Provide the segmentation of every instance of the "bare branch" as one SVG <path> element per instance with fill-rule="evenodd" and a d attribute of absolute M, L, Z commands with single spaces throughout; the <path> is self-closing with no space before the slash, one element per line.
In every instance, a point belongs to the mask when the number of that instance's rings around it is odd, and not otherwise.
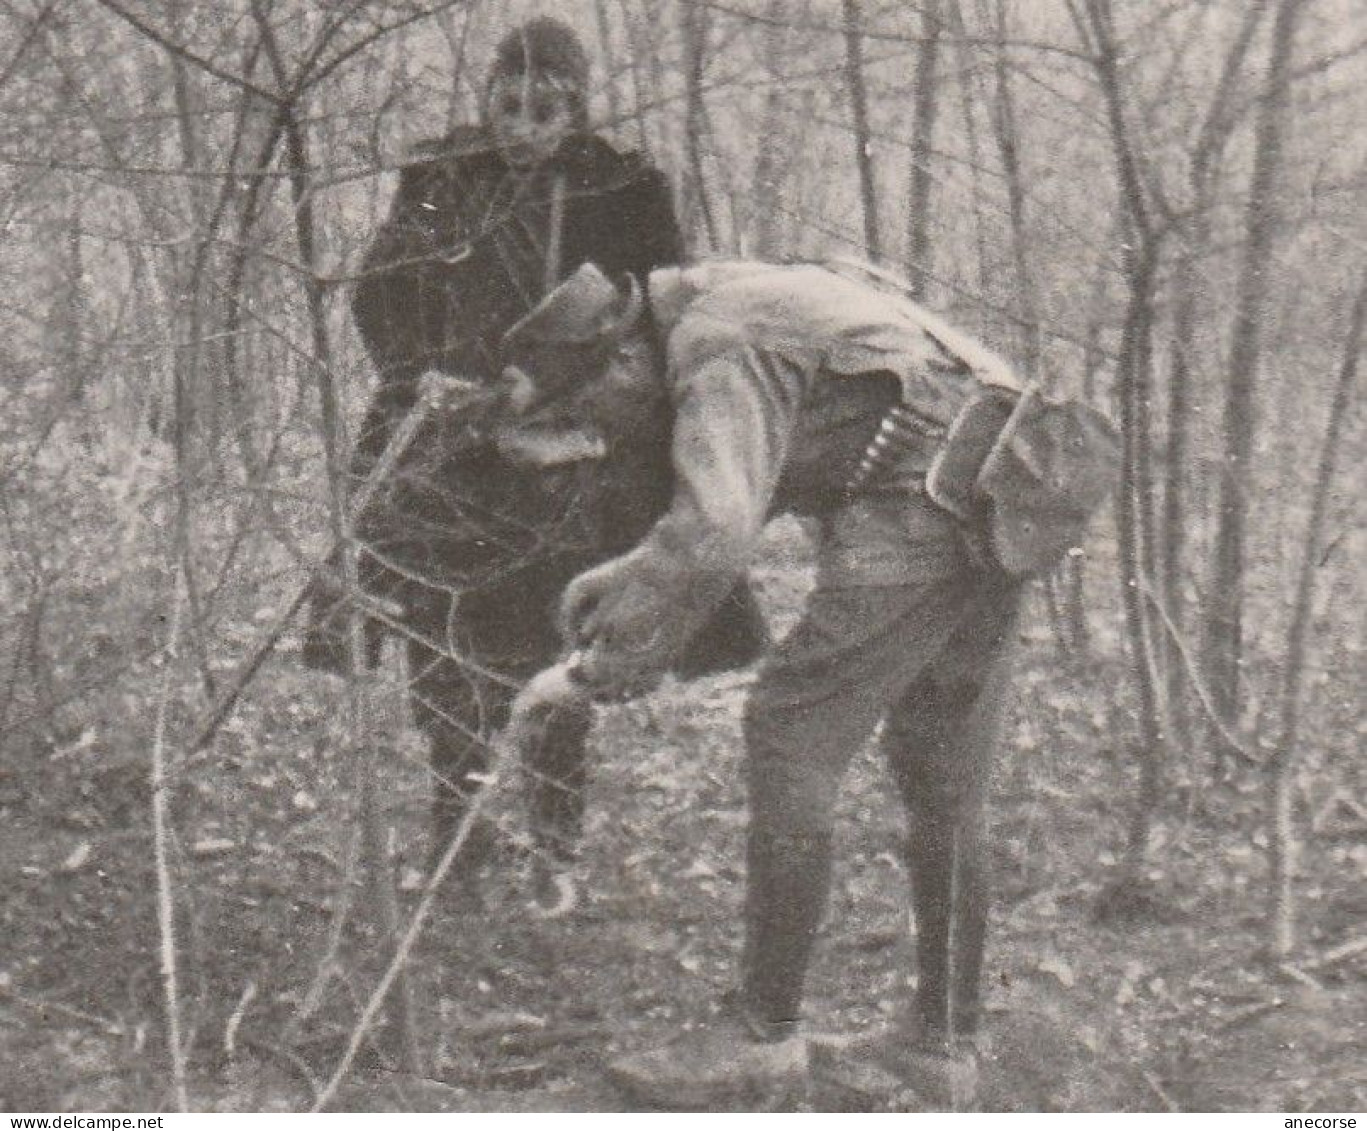
<path fill-rule="evenodd" d="M 809 19 L 798 20 L 774 17 L 763 13 L 747 11 L 715 0 L 697 0 L 697 6 L 754 23 L 778 23 L 791 29 L 826 32 L 835 35 L 843 34 L 843 26 Z M 1009 48 L 1056 55 L 1090 64 L 1092 60 L 1087 53 L 1058 44 L 1041 41 L 1012 39 L 1003 44 Z M 873 29 L 864 31 L 865 39 L 903 44 L 920 44 L 928 37 Z M 995 39 L 978 37 L 949 38 L 950 42 L 976 48 L 994 49 L 1000 46 Z"/>
<path fill-rule="evenodd" d="M 116 0 L 94 0 L 123 20 L 147 38 L 175 56 L 214 77 L 239 87 L 273 104 L 278 104 L 283 101 L 280 95 L 261 86 L 244 77 L 225 70 L 212 61 L 193 51 L 184 44 L 178 43 L 161 31 L 127 10 Z"/>

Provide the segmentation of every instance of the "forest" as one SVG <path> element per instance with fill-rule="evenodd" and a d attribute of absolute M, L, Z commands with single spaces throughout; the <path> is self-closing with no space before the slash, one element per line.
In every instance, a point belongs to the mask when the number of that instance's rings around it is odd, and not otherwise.
<path fill-rule="evenodd" d="M 376 378 L 352 320 L 349 298 L 404 164 L 425 141 L 477 120 L 493 45 L 517 22 L 548 10 L 574 26 L 591 55 L 593 128 L 666 171 L 690 258 L 872 262 L 1050 393 L 1105 411 L 1123 435 L 1122 485 L 1084 545 L 1029 591 L 1011 716 L 992 791 L 994 914 L 988 957 L 994 1051 L 981 1105 L 1001 1111 L 1360 1111 L 1367 1107 L 1367 719 L 1363 715 L 1367 590 L 1361 361 L 1367 313 L 1367 8 L 1357 0 L 913 0 L 0 0 L 0 932 L 0 1106 L 12 1110 L 627 1110 L 599 1069 L 610 1052 L 698 1016 L 734 976 L 744 872 L 740 707 L 750 672 L 667 683 L 652 696 L 597 713 L 581 907 L 560 920 L 528 914 L 529 839 L 516 774 L 492 784 L 485 807 L 509 850 L 477 883 L 427 898 L 427 755 L 406 703 L 403 657 L 337 679 L 300 664 L 301 596 L 344 528 L 345 460 Z M 873 755 L 860 756 L 842 794 L 836 893 L 810 981 L 812 1026 L 843 1033 L 892 1017 L 913 966 L 893 792 Z M 791 626 L 811 581 L 810 541 L 799 523 L 774 525 L 753 575 L 772 629 Z M 906 1110 L 899 1095 L 850 1097 L 815 1080 L 805 1110 Z"/>

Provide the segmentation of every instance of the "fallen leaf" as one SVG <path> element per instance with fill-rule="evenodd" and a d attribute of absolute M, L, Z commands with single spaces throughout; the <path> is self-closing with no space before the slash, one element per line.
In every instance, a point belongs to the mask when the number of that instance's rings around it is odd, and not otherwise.
<path fill-rule="evenodd" d="M 73 756 L 89 748 L 95 743 L 96 733 L 93 727 L 86 727 L 75 741 L 53 751 L 50 756 L 52 760 L 57 761 Z"/>
<path fill-rule="evenodd" d="M 59 871 L 65 873 L 73 873 L 84 867 L 91 857 L 92 849 L 90 842 L 84 840 L 72 851 L 59 867 Z"/>
<path fill-rule="evenodd" d="M 1066 988 L 1072 988 L 1075 983 L 1075 976 L 1069 965 L 1061 958 L 1054 956 L 1047 956 L 1038 961 L 1036 968 L 1042 973 L 1052 975 Z"/>
<path fill-rule="evenodd" d="M 465 1035 L 473 1039 L 496 1037 L 512 1032 L 538 1031 L 544 1029 L 547 1023 L 543 1017 L 523 1011 L 495 1011 L 471 1020 L 465 1027 Z"/>

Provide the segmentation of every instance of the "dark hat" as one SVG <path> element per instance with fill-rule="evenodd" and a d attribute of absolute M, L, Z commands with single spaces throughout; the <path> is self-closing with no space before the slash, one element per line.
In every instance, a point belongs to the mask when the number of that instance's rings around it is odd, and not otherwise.
<path fill-rule="evenodd" d="M 633 323 L 641 309 L 643 301 L 639 285 L 629 276 L 629 287 L 625 291 L 616 286 L 594 263 L 585 263 L 555 288 L 534 308 L 507 331 L 502 342 L 504 355 L 508 356 L 521 350 L 552 345 L 592 345 L 610 338 Z"/>
<path fill-rule="evenodd" d="M 579 92 L 586 92 L 589 84 L 589 65 L 587 55 L 576 33 L 562 21 L 548 16 L 539 16 L 512 30 L 497 44 L 492 75 L 522 74 L 530 70 L 560 78 Z"/>

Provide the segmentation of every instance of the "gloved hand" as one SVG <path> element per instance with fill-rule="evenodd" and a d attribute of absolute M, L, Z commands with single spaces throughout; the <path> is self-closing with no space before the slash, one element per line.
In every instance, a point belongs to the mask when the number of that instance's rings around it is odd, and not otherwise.
<path fill-rule="evenodd" d="M 595 633 L 599 608 L 606 597 L 623 584 L 630 569 L 627 557 L 618 557 L 588 569 L 571 580 L 561 597 L 558 613 L 558 629 L 567 646 L 572 649 L 580 649 L 587 646 Z"/>
<path fill-rule="evenodd" d="M 598 701 L 626 700 L 653 690 L 672 659 L 677 643 L 677 633 L 657 589 L 634 569 L 629 557 L 616 559 L 584 572 L 570 583 L 561 601 L 560 628 L 568 646 L 578 653 L 574 666 L 574 675 Z"/>

